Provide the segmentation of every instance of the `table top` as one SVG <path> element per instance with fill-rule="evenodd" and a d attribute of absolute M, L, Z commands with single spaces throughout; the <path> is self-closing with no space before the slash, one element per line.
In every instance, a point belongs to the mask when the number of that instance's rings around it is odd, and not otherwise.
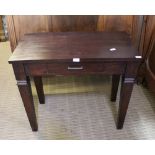
<path fill-rule="evenodd" d="M 139 55 L 138 51 L 132 46 L 130 38 L 128 34 L 124 32 L 49 32 L 47 33 L 45 32 L 40 33 L 26 34 L 19 43 L 9 60 L 9 63 L 17 62 L 48 61 L 71 61 L 75 58 L 80 58 L 80 61 L 93 61 L 106 60 L 125 61 L 134 61 L 138 60 L 134 57 Z"/>

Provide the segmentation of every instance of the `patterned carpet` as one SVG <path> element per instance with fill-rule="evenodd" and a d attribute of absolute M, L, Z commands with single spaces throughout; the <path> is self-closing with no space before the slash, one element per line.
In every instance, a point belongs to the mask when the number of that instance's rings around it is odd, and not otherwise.
<path fill-rule="evenodd" d="M 117 114 L 117 110 L 119 98 L 119 93 L 116 103 L 110 102 L 111 77 L 97 76 L 71 77 L 63 77 L 43 78 L 46 97 L 46 104 L 42 105 L 38 104 L 38 100 L 33 82 L 32 80 L 33 95 L 36 108 L 39 127 L 39 132 L 32 132 L 23 106 L 22 101 L 17 88 L 11 65 L 9 65 L 7 61 L 11 53 L 9 47 L 9 42 L 6 43 L 0 43 L 0 139 L 82 139 L 151 139 L 155 139 L 155 97 L 146 89 L 138 85 L 135 85 L 132 95 L 123 130 L 116 130 L 115 122 Z"/>

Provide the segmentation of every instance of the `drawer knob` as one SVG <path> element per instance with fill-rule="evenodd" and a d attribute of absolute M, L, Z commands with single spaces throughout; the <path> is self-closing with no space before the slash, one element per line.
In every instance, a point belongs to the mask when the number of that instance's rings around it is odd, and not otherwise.
<path fill-rule="evenodd" d="M 72 67 L 68 66 L 68 70 L 82 70 L 83 68 L 83 66 L 76 67 Z"/>

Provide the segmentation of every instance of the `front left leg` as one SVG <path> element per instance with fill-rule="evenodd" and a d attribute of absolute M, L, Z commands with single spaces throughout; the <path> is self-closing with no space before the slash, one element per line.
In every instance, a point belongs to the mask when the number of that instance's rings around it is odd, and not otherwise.
<path fill-rule="evenodd" d="M 32 131 L 36 131 L 38 130 L 38 126 L 36 116 L 34 104 L 32 94 L 30 83 L 30 81 L 27 77 L 27 80 L 23 81 L 17 81 L 17 83 L 21 97 L 22 97 L 22 99 L 25 109 L 26 112 L 32 129 Z"/>
<path fill-rule="evenodd" d="M 32 131 L 36 131 L 38 130 L 38 126 L 37 121 L 35 110 L 33 99 L 31 88 L 30 81 L 28 77 L 26 76 L 23 64 L 19 64 L 21 63 L 17 64 L 14 64 L 13 67 L 15 75 L 17 82 L 18 88 L 23 102 L 25 109 L 26 112 L 32 129 Z"/>

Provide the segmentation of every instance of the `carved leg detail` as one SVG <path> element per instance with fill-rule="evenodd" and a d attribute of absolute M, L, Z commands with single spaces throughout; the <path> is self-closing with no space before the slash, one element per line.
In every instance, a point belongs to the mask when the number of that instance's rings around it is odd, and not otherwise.
<path fill-rule="evenodd" d="M 45 99 L 43 87 L 42 78 L 40 76 L 36 76 L 35 78 L 34 76 L 34 81 L 36 88 L 39 100 L 40 104 L 44 104 L 45 103 Z"/>
<path fill-rule="evenodd" d="M 112 78 L 112 82 L 111 95 L 111 101 L 116 101 L 117 93 L 120 79 L 120 75 L 113 75 Z"/>
<path fill-rule="evenodd" d="M 130 99 L 133 88 L 134 80 L 134 78 L 122 78 L 121 90 L 120 95 L 120 100 L 118 113 L 117 128 L 118 129 L 122 129 L 123 127 L 124 122 L 126 114 L 128 107 L 128 106 Z"/>
<path fill-rule="evenodd" d="M 37 131 L 38 130 L 38 126 L 35 112 L 34 104 L 32 94 L 30 83 L 29 79 L 25 80 L 19 81 L 17 81 L 17 86 L 18 84 L 19 91 L 21 95 L 24 106 L 29 120 L 31 127 L 33 131 Z"/>

